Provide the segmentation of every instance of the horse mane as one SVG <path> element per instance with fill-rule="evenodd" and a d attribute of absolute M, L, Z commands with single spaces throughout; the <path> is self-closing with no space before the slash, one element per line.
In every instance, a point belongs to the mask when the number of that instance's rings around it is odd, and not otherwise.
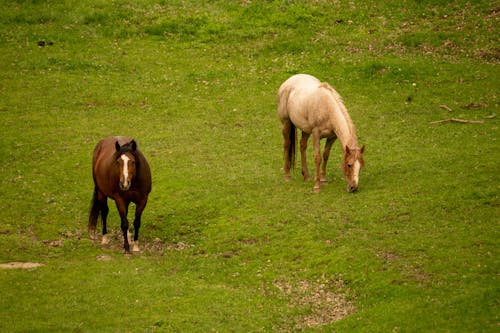
<path fill-rule="evenodd" d="M 356 130 L 353 122 L 345 106 L 343 99 L 340 95 L 331 85 L 326 82 L 320 83 L 319 88 L 323 88 L 327 90 L 334 99 L 346 122 L 351 136 L 354 140 L 354 142 L 347 142 L 343 144 L 349 144 L 347 143 L 358 145 L 357 141 Z"/>

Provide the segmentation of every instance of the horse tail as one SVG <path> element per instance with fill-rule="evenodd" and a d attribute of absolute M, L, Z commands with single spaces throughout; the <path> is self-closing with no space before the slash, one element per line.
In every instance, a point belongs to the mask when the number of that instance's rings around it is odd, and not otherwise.
<path fill-rule="evenodd" d="M 99 215 L 101 208 L 98 199 L 98 194 L 97 187 L 95 187 L 93 197 L 91 202 L 91 206 L 89 216 L 89 220 L 88 227 L 89 231 L 94 232 L 96 228 Z"/>
<path fill-rule="evenodd" d="M 291 127 L 290 128 L 289 138 L 290 142 L 290 148 L 288 152 L 288 158 L 290 162 L 291 169 L 294 169 L 295 165 L 296 155 L 297 135 L 297 132 L 296 127 L 290 120 Z"/>
<path fill-rule="evenodd" d="M 278 91 L 278 115 L 283 124 L 286 122 L 290 124 L 290 130 L 288 134 L 288 138 L 290 142 L 287 159 L 290 161 L 290 167 L 293 169 L 295 165 L 295 160 L 297 140 L 296 127 L 293 123 L 289 117 L 288 106 L 288 101 L 291 91 L 291 87 L 285 81 L 280 87 Z"/>

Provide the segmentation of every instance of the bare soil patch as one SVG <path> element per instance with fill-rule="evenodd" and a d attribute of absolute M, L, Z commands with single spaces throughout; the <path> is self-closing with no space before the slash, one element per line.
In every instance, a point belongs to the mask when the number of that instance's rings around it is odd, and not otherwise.
<path fill-rule="evenodd" d="M 147 239 L 139 237 L 139 246 L 141 254 L 152 255 L 161 255 L 168 251 L 184 251 L 190 249 L 195 245 L 182 242 L 174 243 L 169 243 L 159 238 Z M 95 246 L 101 246 L 102 248 L 118 252 L 123 252 L 123 236 L 120 230 L 113 230 L 108 232 L 109 242 L 106 244 L 101 244 L 102 235 L 96 233 L 91 235 L 91 239 L 92 239 Z M 106 260 L 102 258 L 98 260 Z"/>
<path fill-rule="evenodd" d="M 341 279 L 327 279 L 323 278 L 316 281 L 301 280 L 297 282 L 283 281 L 274 282 L 274 286 L 279 289 L 281 293 L 290 299 L 290 306 L 299 309 L 304 310 L 304 313 L 295 324 L 295 329 L 314 328 L 329 324 L 342 319 L 356 311 L 356 309 L 350 295 L 350 291 Z"/>
<path fill-rule="evenodd" d="M 24 262 L 9 262 L 7 263 L 1 263 L 0 265 L 0 269 L 27 269 L 36 268 L 44 265 L 40 263 Z"/>

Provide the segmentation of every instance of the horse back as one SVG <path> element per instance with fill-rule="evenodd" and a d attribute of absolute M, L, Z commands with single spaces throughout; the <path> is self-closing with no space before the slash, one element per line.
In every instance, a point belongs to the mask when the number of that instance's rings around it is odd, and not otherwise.
<path fill-rule="evenodd" d="M 278 113 L 282 122 L 290 120 L 296 127 L 307 133 L 311 133 L 312 129 L 325 122 L 327 115 L 320 105 L 325 103 L 321 100 L 325 98 L 320 89 L 321 81 L 311 75 L 305 74 L 298 74 L 291 77 L 282 84 L 278 92 Z"/>
<path fill-rule="evenodd" d="M 341 97 L 327 82 L 322 82 L 313 76 L 305 74 L 298 74 L 291 77 L 282 84 L 278 93 L 279 99 L 278 110 L 279 116 L 282 121 L 290 121 L 298 128 L 305 132 L 310 133 L 315 129 L 319 132 L 321 137 L 330 137 L 334 135 L 339 136 L 355 135 L 354 127 L 345 107 Z"/>

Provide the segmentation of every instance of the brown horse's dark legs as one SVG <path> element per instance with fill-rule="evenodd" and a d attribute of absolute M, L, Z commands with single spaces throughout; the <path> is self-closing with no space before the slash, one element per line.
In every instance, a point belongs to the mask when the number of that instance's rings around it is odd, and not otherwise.
<path fill-rule="evenodd" d="M 284 177 L 286 181 L 290 180 L 291 178 L 290 170 L 291 168 L 291 160 L 290 156 L 291 156 L 290 150 L 292 144 L 290 136 L 292 128 L 291 127 L 291 122 L 289 121 L 283 123 L 282 132 L 284 140 Z"/>
<path fill-rule="evenodd" d="M 124 239 L 124 248 L 127 253 L 131 252 L 130 251 L 130 248 L 128 240 L 128 231 L 129 223 L 126 217 L 126 216 L 121 218 L 121 227 Z"/>
<path fill-rule="evenodd" d="M 128 240 L 128 233 L 129 223 L 127 218 L 129 202 L 125 202 L 124 200 L 120 198 L 121 199 L 115 199 L 116 204 L 119 214 L 121 218 L 121 229 L 123 234 L 124 240 L 124 248 L 127 253 L 131 252 L 130 251 L 130 248 Z"/>
<path fill-rule="evenodd" d="M 321 169 L 320 177 L 320 181 L 323 182 L 327 182 L 326 173 L 326 167 L 329 157 L 331 148 L 336 139 L 336 137 L 332 137 L 334 138 L 328 138 L 325 145 L 323 155 L 323 161 Z"/>
<path fill-rule="evenodd" d="M 320 165 L 321 161 L 320 144 L 320 136 L 317 130 L 316 129 L 313 133 L 314 154 L 315 168 L 315 180 L 314 191 L 318 193 L 319 191 L 320 193 Z"/>
<path fill-rule="evenodd" d="M 106 246 L 109 242 L 109 238 L 107 236 L 108 231 L 107 230 L 107 217 L 109 212 L 108 201 L 107 197 L 102 193 L 99 193 L 98 196 L 99 204 L 99 208 L 101 213 L 102 227 L 102 237 L 101 244 Z"/>
<path fill-rule="evenodd" d="M 310 179 L 309 173 L 308 171 L 306 155 L 307 146 L 307 142 L 311 134 L 303 132 L 302 133 L 300 144 L 301 158 L 301 166 L 302 174 L 304 178 L 304 180 L 309 181 Z"/>
<path fill-rule="evenodd" d="M 133 223 L 134 227 L 134 242 L 138 241 L 139 231 L 139 229 L 141 225 L 141 215 L 136 215 L 136 216 Z"/>
<path fill-rule="evenodd" d="M 141 224 L 141 213 L 137 214 L 137 212 L 133 223 L 134 227 L 134 231 L 133 248 L 133 252 L 138 252 L 140 251 L 139 247 L 139 243 L 138 239 L 139 235 L 139 231 Z"/>
<path fill-rule="evenodd" d="M 133 252 L 138 252 L 140 251 L 138 237 L 139 239 L 139 231 L 141 224 L 141 218 L 143 210 L 144 210 L 147 203 L 147 197 L 146 199 L 136 204 L 136 209 L 135 218 L 133 223 L 134 227 L 134 235 Z"/>
<path fill-rule="evenodd" d="M 102 227 L 102 234 L 105 235 L 108 233 L 107 228 L 107 218 L 109 211 L 108 203 L 107 202 L 107 197 L 103 202 L 99 203 L 101 204 L 101 209 Z"/>

